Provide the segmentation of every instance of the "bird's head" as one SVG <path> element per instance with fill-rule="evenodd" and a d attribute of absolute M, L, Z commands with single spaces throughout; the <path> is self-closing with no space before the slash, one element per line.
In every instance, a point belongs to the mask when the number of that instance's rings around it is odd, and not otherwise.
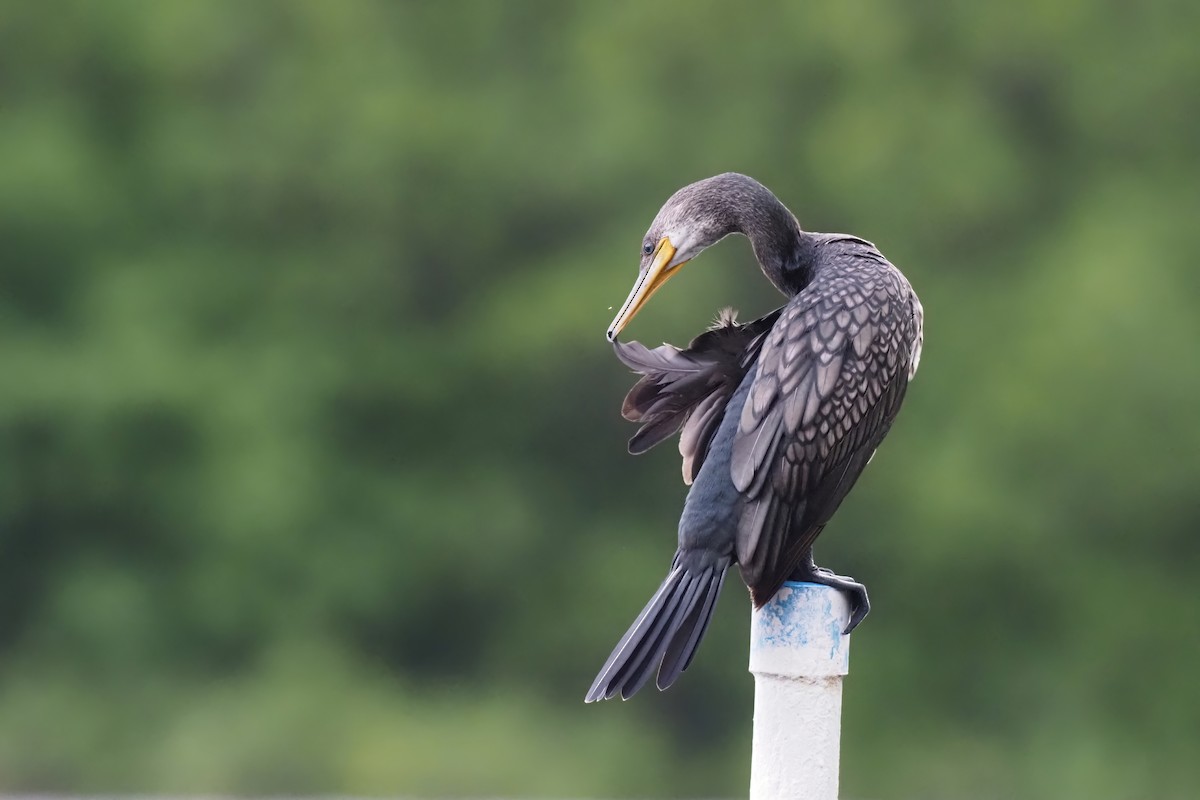
<path fill-rule="evenodd" d="M 734 173 L 726 173 L 685 186 L 670 197 L 658 212 L 642 241 L 639 271 L 635 284 L 607 332 L 608 340 L 614 340 L 655 291 L 667 282 L 681 267 L 700 253 L 726 236 L 740 230 L 737 212 L 741 205 L 738 201 L 759 184 L 748 177 Z"/>

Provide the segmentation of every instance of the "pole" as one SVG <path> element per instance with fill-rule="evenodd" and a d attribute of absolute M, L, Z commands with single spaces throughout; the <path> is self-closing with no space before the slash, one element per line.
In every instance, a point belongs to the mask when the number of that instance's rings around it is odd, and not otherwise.
<path fill-rule="evenodd" d="M 849 620 L 849 604 L 842 592 L 813 583 L 788 582 L 763 608 L 752 612 L 751 641 L 749 668 L 755 679 L 755 689 L 750 800 L 837 800 L 838 782 L 842 680 L 848 671 L 849 637 L 841 634 Z"/>

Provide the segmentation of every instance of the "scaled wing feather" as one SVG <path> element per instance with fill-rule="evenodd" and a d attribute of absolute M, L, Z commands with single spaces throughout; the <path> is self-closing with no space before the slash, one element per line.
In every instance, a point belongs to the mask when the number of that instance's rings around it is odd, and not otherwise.
<path fill-rule="evenodd" d="M 842 261 L 819 277 L 788 304 L 761 347 L 756 375 L 734 439 L 731 468 L 733 481 L 746 499 L 738 524 L 736 557 L 757 607 L 769 600 L 807 554 L 813 543 L 855 482 L 894 419 L 907 387 L 909 352 L 920 334 L 909 299 L 912 291 L 899 273 L 869 244 L 849 237 L 836 241 L 832 253 Z"/>

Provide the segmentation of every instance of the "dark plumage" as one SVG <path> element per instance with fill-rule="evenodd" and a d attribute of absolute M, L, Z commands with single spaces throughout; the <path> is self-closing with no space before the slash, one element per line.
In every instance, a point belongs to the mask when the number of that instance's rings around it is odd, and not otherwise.
<path fill-rule="evenodd" d="M 682 188 L 665 203 L 646 234 L 638 281 L 609 331 L 617 356 L 642 377 L 627 395 L 621 413 L 642 426 L 630 441 L 630 453 L 641 453 L 679 431 L 685 483 L 691 484 L 679 526 L 679 544 L 669 575 L 615 648 L 587 694 L 587 701 L 632 696 L 658 668 L 658 688 L 666 689 L 689 664 L 713 612 L 726 569 L 736 562 L 756 608 L 768 601 L 788 578 L 828 584 L 849 593 L 854 608 L 847 634 L 870 610 L 865 586 L 812 564 L 812 544 L 852 487 L 892 424 L 920 358 L 923 310 L 907 279 L 869 242 L 849 235 L 804 233 L 794 217 L 769 190 L 746 176 L 727 173 Z M 780 310 L 742 326 L 729 313 L 682 350 L 667 344 L 653 349 L 616 341 L 616 336 L 649 296 L 692 257 L 730 233 L 747 235 L 765 276 L 790 299 Z"/>

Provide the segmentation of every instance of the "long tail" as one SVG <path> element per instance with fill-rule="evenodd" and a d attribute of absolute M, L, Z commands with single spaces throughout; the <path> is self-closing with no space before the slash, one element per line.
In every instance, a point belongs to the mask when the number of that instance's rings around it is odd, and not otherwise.
<path fill-rule="evenodd" d="M 611 653 L 586 695 L 586 703 L 618 696 L 625 700 L 632 697 L 658 668 L 657 686 L 661 690 L 668 688 L 688 666 L 711 619 L 730 561 L 726 559 L 699 570 L 690 570 L 680 565 L 678 556 L 670 573 Z"/>

